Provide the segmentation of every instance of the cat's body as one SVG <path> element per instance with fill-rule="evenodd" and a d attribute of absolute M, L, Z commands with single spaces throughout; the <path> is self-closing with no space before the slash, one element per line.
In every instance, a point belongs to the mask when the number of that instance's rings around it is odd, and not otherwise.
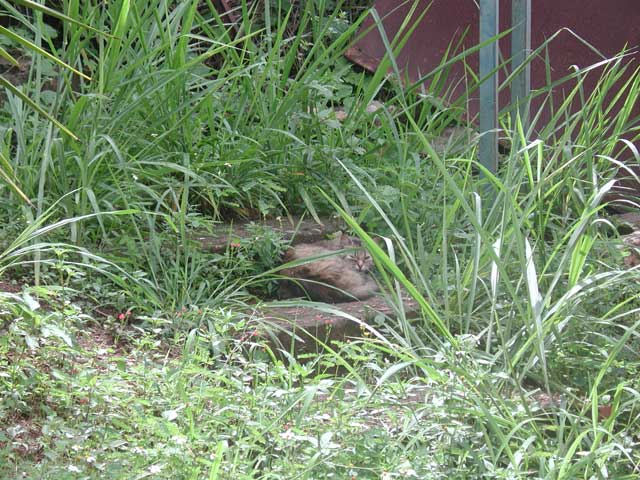
<path fill-rule="evenodd" d="M 362 248 L 358 239 L 341 234 L 333 240 L 323 241 L 307 244 L 300 244 L 289 249 L 283 259 L 284 263 L 299 261 L 313 257 L 325 256 L 317 260 L 294 267 L 283 269 L 280 273 L 284 276 L 290 278 L 281 282 L 280 287 L 280 298 L 307 297 L 312 300 L 333 303 L 361 300 L 371 297 L 378 291 L 378 286 L 370 274 L 373 267 L 373 262 L 368 252 Z M 351 252 L 335 253 L 344 249 L 357 249 Z"/>

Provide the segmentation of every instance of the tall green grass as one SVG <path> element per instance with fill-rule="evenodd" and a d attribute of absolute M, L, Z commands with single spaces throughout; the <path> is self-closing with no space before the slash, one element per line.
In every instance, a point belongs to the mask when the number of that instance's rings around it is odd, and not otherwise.
<path fill-rule="evenodd" d="M 158 3 L 118 1 L 100 5 L 89 2 L 63 2 L 60 9 L 72 19 L 87 24 L 91 30 L 68 21 L 57 38 L 47 37 L 49 30 L 39 28 L 32 41 L 79 71 L 90 73 L 92 82 L 72 77 L 67 71 L 56 72 L 45 58 L 34 58 L 32 81 L 23 88 L 31 89 L 32 96 L 82 140 L 77 143 L 29 109 L 21 99 L 9 94 L 3 144 L 17 185 L 34 204 L 36 218 L 60 197 L 59 216 L 66 218 L 132 208 L 142 213 L 129 221 L 97 215 L 94 222 L 74 223 L 70 228 L 69 241 L 81 245 L 97 245 L 131 261 L 127 266 L 143 271 L 157 298 L 184 297 L 191 288 L 178 287 L 177 270 L 188 272 L 191 255 L 180 250 L 189 243 L 189 228 L 195 224 L 206 225 L 224 218 L 308 212 L 315 217 L 332 209 L 313 187 L 326 183 L 345 205 L 358 203 L 358 191 L 344 191 L 346 177 L 332 158 L 372 171 L 387 168 L 389 139 L 399 138 L 390 115 L 380 119 L 390 128 L 377 129 L 373 117 L 363 124 L 360 120 L 367 104 L 382 87 L 384 78 L 369 79 L 353 72 L 341 56 L 360 23 L 346 24 L 339 4 L 330 12 L 323 3 L 309 2 L 297 15 L 299 28 L 292 37 L 285 20 L 294 10 L 280 10 L 281 17 L 245 11 L 240 28 L 227 27 L 209 4 L 198 10 L 198 2 Z M 349 118 L 340 125 L 332 108 L 346 104 Z M 51 74 L 57 79 L 57 92 L 40 91 Z M 159 245 L 178 245 L 166 263 Z M 16 20 L 28 25 L 32 18 L 15 14 Z M 215 296 L 215 288 L 204 295 Z"/>
<path fill-rule="evenodd" d="M 474 151 L 454 158 L 445 158 L 432 147 L 429 137 L 411 117 L 403 140 L 425 154 L 424 162 L 417 166 L 432 183 L 433 192 L 401 190 L 402 199 L 389 204 L 358 172 L 342 164 L 371 206 L 378 223 L 375 232 L 388 231 L 387 251 L 377 246 L 352 216 L 340 211 L 353 229 L 361 236 L 375 258 L 392 302 L 401 303 L 394 282 L 411 295 L 421 307 L 422 313 L 416 320 L 401 316 L 385 325 L 402 349 L 380 349 L 423 372 L 426 377 L 442 383 L 438 370 L 445 364 L 464 386 L 467 402 L 494 460 L 512 475 L 533 475 L 540 478 L 634 478 L 640 462 L 633 450 L 638 401 L 638 304 L 637 271 L 624 269 L 615 246 L 617 234 L 604 209 L 615 184 L 621 158 L 637 159 L 638 119 L 631 116 L 630 106 L 638 95 L 638 74 L 619 57 L 608 60 L 592 95 L 583 95 L 583 76 L 597 74 L 589 69 L 570 76 L 575 85 L 562 105 L 556 107 L 550 123 L 538 133 L 517 129 L 510 143 L 519 146 L 501 159 L 501 169 L 494 175 L 486 172 L 491 189 L 469 174 L 470 165 L 479 170 Z M 536 414 L 535 391 L 561 397 L 546 415 Z M 416 220 L 412 210 L 424 202 L 439 209 L 441 217 Z M 411 164 L 406 157 L 403 172 L 406 176 Z M 516 413 L 519 407 L 528 413 L 523 419 Z M 610 416 L 599 413 L 604 407 L 611 408 Z M 624 73 L 631 73 L 628 80 L 620 81 Z"/>

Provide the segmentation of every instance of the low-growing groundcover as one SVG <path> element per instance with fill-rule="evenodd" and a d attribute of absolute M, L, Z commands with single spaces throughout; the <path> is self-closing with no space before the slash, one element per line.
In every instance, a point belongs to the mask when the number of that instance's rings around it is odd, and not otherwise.
<path fill-rule="evenodd" d="M 19 89 L 81 138 L 77 142 L 10 90 L 0 110 L 0 281 L 0 475 L 4 478 L 462 478 L 637 478 L 640 473 L 638 272 L 625 267 L 616 224 L 605 207 L 621 157 L 637 161 L 638 122 L 631 110 L 640 89 L 640 78 L 622 56 L 610 59 L 602 70 L 571 72 L 574 84 L 546 127 L 524 131 L 517 119 L 502 117 L 506 142 L 518 147 L 503 155 L 499 174 L 480 182 L 473 135 L 460 147 L 441 141 L 449 126 L 465 127 L 458 105 L 439 98 L 443 92 L 404 84 L 389 60 L 372 76 L 354 70 L 342 57 L 362 18 L 356 5 L 325 1 L 244 3 L 237 29 L 225 25 L 209 2 L 58 2 L 54 6 L 70 17 L 59 22 L 35 9 L 0 0 L 0 8 L 14 31 L 93 78 L 85 82 L 9 37 L 1 36 L 2 48 L 23 59 L 28 74 Z M 253 305 L 275 297 L 275 265 L 287 242 L 257 225 L 249 238 L 220 253 L 204 252 L 194 238 L 220 228 L 220 222 L 271 215 L 287 221 L 289 214 L 340 215 L 371 251 L 385 296 L 395 308 L 394 318 L 375 318 L 366 336 L 299 359 L 266 349 L 252 334 L 263 322 Z M 418 318 L 407 318 L 401 293 L 407 291 L 420 306 Z M 585 74 L 601 76 L 592 95 L 580 88 Z"/>
<path fill-rule="evenodd" d="M 357 375 L 336 376 L 318 373 L 312 364 L 284 364 L 247 358 L 233 346 L 224 361 L 211 357 L 209 332 L 202 328 L 197 335 L 163 342 L 152 332 L 127 327 L 102 326 L 83 315 L 79 307 L 67 301 L 45 312 L 25 293 L 26 299 L 3 300 L 3 312 L 21 313 L 24 319 L 3 336 L 1 374 L 4 395 L 1 478 L 478 478 L 512 478 L 520 474 L 531 475 L 537 463 L 551 461 L 555 425 L 592 422 L 588 409 L 536 394 L 524 399 L 512 393 L 484 411 L 476 396 L 491 394 L 473 389 L 501 380 L 471 356 L 476 344 L 467 338 L 455 356 L 466 375 L 475 374 L 471 382 L 460 373 L 448 368 L 446 355 L 426 354 L 420 361 L 440 370 L 430 376 L 410 374 L 410 365 L 394 376 L 370 344 L 350 343 L 335 355 L 350 359 Z M 482 419 L 488 416 L 517 424 L 535 422 L 537 427 L 547 431 L 545 444 L 536 444 L 535 438 L 513 438 L 515 464 L 495 465 L 494 452 Z M 329 371 L 337 356 L 325 355 L 312 361 L 322 371 Z M 229 314 L 223 311 L 198 312 L 198 318 L 223 321 Z M 602 427 L 614 436 L 613 423 L 609 419 Z M 632 437 L 622 446 L 632 454 Z"/>
<path fill-rule="evenodd" d="M 69 303 L 64 312 L 32 313 L 31 320 L 40 324 L 40 332 L 14 332 L 4 336 L 3 347 L 2 386 L 12 394 L 3 398 L 2 478 L 382 478 L 447 478 L 453 475 L 474 475 L 488 454 L 481 432 L 468 422 L 461 379 L 450 371 L 439 383 L 418 377 L 386 382 L 378 388 L 350 377 L 311 376 L 311 367 L 298 364 L 289 366 L 231 356 L 224 362 L 213 361 L 204 339 L 199 337 L 185 350 L 159 343 L 155 335 L 140 331 L 127 331 L 127 340 L 116 341 L 106 330 L 84 319 L 80 330 L 73 324 L 81 314 Z M 366 361 L 375 358 L 365 345 L 351 345 L 351 357 L 361 357 L 356 366 L 362 374 L 373 378 L 381 372 Z M 56 329 L 74 334 L 78 344 L 68 345 L 64 338 L 55 334 Z M 26 334 L 38 335 L 37 345 L 27 346 Z M 224 312 L 205 312 L 205 316 L 224 315 Z M 327 369 L 333 361 L 329 356 L 323 360 Z"/>

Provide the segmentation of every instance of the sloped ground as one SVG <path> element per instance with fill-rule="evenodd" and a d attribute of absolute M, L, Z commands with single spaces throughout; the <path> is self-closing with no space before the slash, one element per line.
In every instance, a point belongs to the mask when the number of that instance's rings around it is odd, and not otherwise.
<path fill-rule="evenodd" d="M 305 302 L 304 306 L 297 302 L 292 306 L 287 306 L 287 302 L 261 305 L 252 312 L 251 317 L 259 321 L 261 327 L 250 336 L 253 341 L 265 341 L 273 351 L 283 350 L 297 355 L 323 351 L 323 344 L 335 341 L 343 342 L 355 338 L 362 337 L 367 331 L 367 322 L 378 316 L 393 320 L 398 313 L 382 296 L 377 296 L 364 301 L 349 302 L 332 305 Z M 196 240 L 200 241 L 203 249 L 219 253 L 225 251 L 229 245 L 242 239 L 251 239 L 253 228 L 257 225 L 271 229 L 293 244 L 309 243 L 324 239 L 326 236 L 345 228 L 344 223 L 337 217 L 323 217 L 320 224 L 310 218 L 275 218 L 224 224 L 218 227 L 219 234 L 195 236 Z M 405 295 L 403 299 L 404 310 L 402 314 L 411 317 L 418 313 L 417 303 Z"/>
<path fill-rule="evenodd" d="M 224 252 L 229 245 L 242 239 L 248 239 L 252 237 L 252 228 L 258 226 L 270 229 L 281 235 L 284 240 L 291 241 L 295 244 L 300 243 L 311 243 L 325 238 L 325 236 L 344 228 L 344 223 L 337 217 L 324 217 L 321 224 L 310 218 L 288 217 L 276 217 L 250 221 L 246 220 L 232 223 L 221 224 L 216 228 L 217 232 L 213 234 L 194 235 L 193 239 L 199 241 L 203 249 L 218 253 Z"/>
<path fill-rule="evenodd" d="M 272 350 L 283 350 L 297 355 L 322 352 L 325 345 L 330 345 L 334 342 L 344 342 L 360 337 L 373 335 L 368 324 L 377 317 L 382 321 L 393 321 L 400 313 L 411 319 L 419 314 L 417 302 L 407 296 L 403 297 L 404 312 L 397 312 L 381 295 L 362 301 L 342 303 L 331 305 L 309 303 L 304 306 L 261 306 L 252 313 L 261 319 L 262 327 L 258 337 L 266 339 Z"/>

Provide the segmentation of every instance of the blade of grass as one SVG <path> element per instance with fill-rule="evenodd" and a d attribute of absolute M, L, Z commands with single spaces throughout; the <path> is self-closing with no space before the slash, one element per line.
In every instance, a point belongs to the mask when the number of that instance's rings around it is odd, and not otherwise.
<path fill-rule="evenodd" d="M 87 80 L 92 80 L 89 76 L 71 66 L 32 42 L 23 37 L 12 32 L 4 27 L 0 26 L 0 34 L 5 36 L 29 50 L 30 50 L 69 70 L 82 77 Z"/>

